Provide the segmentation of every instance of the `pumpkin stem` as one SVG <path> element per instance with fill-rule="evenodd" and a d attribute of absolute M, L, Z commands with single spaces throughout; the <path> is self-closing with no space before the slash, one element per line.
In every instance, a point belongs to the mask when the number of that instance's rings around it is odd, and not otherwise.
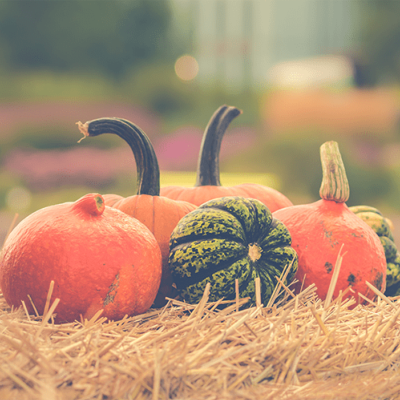
<path fill-rule="evenodd" d="M 197 171 L 197 177 L 195 186 L 204 186 L 208 185 L 217 186 L 221 186 L 220 180 L 219 161 L 219 156 L 222 139 L 225 132 L 228 126 L 233 119 L 243 112 L 235 107 L 224 105 L 218 108 L 211 118 L 207 126 L 203 135 L 199 156 Z"/>
<path fill-rule="evenodd" d="M 98 216 L 102 215 L 105 209 L 105 205 L 104 198 L 100 194 L 94 193 L 90 193 L 83 196 L 77 200 L 73 204 L 73 208 L 79 210 L 84 211 L 84 212 L 93 216 Z"/>
<path fill-rule="evenodd" d="M 127 142 L 133 152 L 136 164 L 137 174 L 137 195 L 148 194 L 146 195 L 158 196 L 160 193 L 160 174 L 158 162 L 154 149 L 149 138 L 141 129 L 131 122 L 127 120 L 119 118 L 100 118 L 85 123 L 77 122 L 79 128 L 84 137 L 90 136 L 91 137 L 107 133 L 115 134 Z"/>
<path fill-rule="evenodd" d="M 320 152 L 323 175 L 322 183 L 319 192 L 322 199 L 333 201 L 337 203 L 344 203 L 348 200 L 350 191 L 345 169 L 341 155 L 339 151 L 338 143 L 334 141 L 330 141 L 323 144 L 320 148 Z"/>

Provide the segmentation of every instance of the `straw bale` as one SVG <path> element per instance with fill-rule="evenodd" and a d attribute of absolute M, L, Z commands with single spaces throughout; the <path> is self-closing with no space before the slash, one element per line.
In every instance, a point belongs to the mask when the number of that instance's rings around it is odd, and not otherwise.
<path fill-rule="evenodd" d="M 99 314 L 88 320 L 56 325 L 52 316 L 57 310 L 57 301 L 46 305 L 47 316 L 28 315 L 23 305 L 17 309 L 10 309 L 0 292 L 0 400 L 129 399 L 388 399 L 400 399 L 400 344 L 399 298 L 388 298 L 371 286 L 376 293 L 376 300 L 362 305 L 341 296 L 324 302 L 317 297 L 313 285 L 296 296 L 282 282 L 274 304 L 246 307 L 247 299 L 238 298 L 229 302 L 222 299 L 215 303 L 208 302 L 209 286 L 198 304 L 191 305 L 176 299 L 170 299 L 167 305 L 160 309 L 151 309 L 144 314 L 115 321 L 108 321 Z"/>

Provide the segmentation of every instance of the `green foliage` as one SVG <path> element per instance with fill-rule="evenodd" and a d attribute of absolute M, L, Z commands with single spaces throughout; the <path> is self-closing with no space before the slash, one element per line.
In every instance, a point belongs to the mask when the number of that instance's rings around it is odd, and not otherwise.
<path fill-rule="evenodd" d="M 228 160 L 221 164 L 221 170 L 240 172 L 266 172 L 275 174 L 280 179 L 280 190 L 295 203 L 299 203 L 320 200 L 319 191 L 322 178 L 322 171 L 320 157 L 320 147 L 323 142 L 331 139 L 322 133 L 309 134 L 298 132 L 269 138 L 261 136 L 257 147 Z M 381 203 L 383 199 L 388 199 L 392 198 L 393 191 L 400 193 L 400 179 L 387 168 L 375 166 L 371 167 L 358 163 L 354 156 L 350 144 L 345 140 L 340 140 L 340 149 L 350 187 L 350 196 L 347 205 L 366 204 L 372 205 Z M 395 207 L 399 208 L 398 196 Z"/>
<path fill-rule="evenodd" d="M 29 126 L 29 125 L 19 130 L 13 135 L 2 138 L 0 136 L 0 163 L 8 153 L 16 148 L 23 149 L 41 150 L 62 149 L 73 148 L 77 146 L 77 143 L 80 138 L 75 125 L 72 125 L 73 128 L 62 125 Z M 91 147 L 103 148 L 113 148 L 121 145 L 121 141 L 113 135 L 105 135 L 105 137 L 100 140 L 94 141 L 91 143 Z"/>
<path fill-rule="evenodd" d="M 173 68 L 173 64 L 160 63 L 145 66 L 138 71 L 134 71 L 129 78 L 124 81 L 121 90 L 136 103 L 153 110 L 162 115 L 166 116 L 172 113 L 182 113 L 196 107 L 198 101 L 196 97 L 195 88 L 193 84 L 182 82 L 176 75 Z"/>
<path fill-rule="evenodd" d="M 372 85 L 378 83 L 396 80 L 400 81 L 400 70 L 399 66 L 400 52 L 400 2 L 393 0 L 371 0 L 366 2 L 362 2 L 364 11 L 361 19 L 361 50 L 360 67 L 367 83 Z"/>
<path fill-rule="evenodd" d="M 91 101 L 108 100 L 111 98 L 117 99 L 121 95 L 119 85 L 99 74 L 91 73 L 56 72 L 48 70 L 17 72 L 11 73 L 0 69 L 0 100 L 5 102 L 14 101 L 53 101 L 57 100 L 70 101 Z"/>
<path fill-rule="evenodd" d="M 387 199 L 393 189 L 394 182 L 390 172 L 387 168 L 376 166 L 370 167 L 356 163 L 350 152 L 344 148 L 342 152 L 342 156 L 345 166 L 350 188 L 350 197 L 346 204 L 350 206 L 362 204 L 375 205 L 379 204 L 383 199 Z"/>
<path fill-rule="evenodd" d="M 9 190 L 10 190 L 14 187 L 19 186 L 21 183 L 21 179 L 13 174 L 9 172 L 1 170 L 0 171 L 0 209 L 2 209 L 6 204 L 6 196 Z"/>
<path fill-rule="evenodd" d="M 99 72 L 118 78 L 126 72 L 156 58 L 165 52 L 167 40 L 167 34 L 171 18 L 169 2 L 157 0 L 113 1 L 96 1 L 74 0 L 68 1 L 44 0 L 40 1 L 0 1 L 0 65 L 13 70 L 50 69 L 54 71 Z"/>
<path fill-rule="evenodd" d="M 13 135 L 9 145 L 13 147 L 17 147 L 27 149 L 34 149 L 43 150 L 72 147 L 76 146 L 77 140 L 76 136 L 71 135 L 71 131 L 61 126 L 57 126 L 31 127 L 27 127 Z"/>

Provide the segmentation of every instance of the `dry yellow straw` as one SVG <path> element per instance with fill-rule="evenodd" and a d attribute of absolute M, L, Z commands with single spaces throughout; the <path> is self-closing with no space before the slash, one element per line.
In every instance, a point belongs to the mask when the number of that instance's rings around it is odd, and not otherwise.
<path fill-rule="evenodd" d="M 342 262 L 343 258 L 340 253 L 341 253 L 344 244 L 342 244 L 341 248 L 340 248 L 338 256 L 335 264 L 334 271 L 332 275 L 331 280 L 325 300 L 324 307 L 326 309 L 328 309 L 331 303 L 333 295 L 337 282 L 338 277 L 339 275 Z"/>
<path fill-rule="evenodd" d="M 50 304 L 51 298 L 54 288 L 54 282 L 53 279 L 50 283 L 50 284 L 49 288 L 45 305 L 43 313 L 43 317 L 44 316 L 47 314 Z"/>
<path fill-rule="evenodd" d="M 39 317 L 39 313 L 30 295 L 28 293 L 27 296 L 28 297 L 33 308 L 35 313 L 36 317 Z"/>
<path fill-rule="evenodd" d="M 383 300 L 389 305 L 394 308 L 396 308 L 396 307 L 388 297 L 386 296 L 376 288 L 370 283 L 367 281 L 366 280 L 366 285 L 380 298 Z"/>
<path fill-rule="evenodd" d="M 261 307 L 262 303 L 261 298 L 261 290 L 260 277 L 256 277 L 255 280 L 255 288 L 256 300 L 256 304 L 257 308 Z"/>
<path fill-rule="evenodd" d="M 239 300 L 240 296 L 239 289 L 239 280 L 237 279 L 235 279 L 235 292 L 236 298 L 235 296 L 236 308 L 237 313 L 239 310 Z"/>
<path fill-rule="evenodd" d="M 279 278 L 279 280 L 277 276 L 276 277 L 278 280 L 279 284 L 275 286 L 274 290 L 268 302 L 267 307 L 267 308 L 272 307 L 275 301 L 279 294 L 279 292 L 283 284 L 282 281 L 285 281 L 287 276 L 289 272 L 292 267 L 294 261 L 293 259 L 291 263 L 286 265 Z"/>

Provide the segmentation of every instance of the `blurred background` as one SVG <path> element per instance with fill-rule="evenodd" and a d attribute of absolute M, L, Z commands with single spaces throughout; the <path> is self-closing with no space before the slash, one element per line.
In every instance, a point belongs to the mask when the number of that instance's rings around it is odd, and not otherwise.
<path fill-rule="evenodd" d="M 320 145 L 327 140 L 338 140 L 350 184 L 349 205 L 366 204 L 380 208 L 396 224 L 395 236 L 400 234 L 400 85 L 400 1 L 382 0 L 111 0 L 27 1 L 0 1 L 0 244 L 16 214 L 18 221 L 39 208 L 76 199 L 89 192 L 112 193 L 128 196 L 136 193 L 136 168 L 134 158 L 126 143 L 112 134 L 77 142 L 82 137 L 75 123 L 103 117 L 122 117 L 136 123 L 148 134 L 155 148 L 161 170 L 161 183 L 193 185 L 202 134 L 213 112 L 223 104 L 236 106 L 244 112 L 231 123 L 223 141 L 220 159 L 221 181 L 224 186 L 252 181 L 277 188 L 297 204 L 318 200 L 322 175 L 319 152 Z"/>

